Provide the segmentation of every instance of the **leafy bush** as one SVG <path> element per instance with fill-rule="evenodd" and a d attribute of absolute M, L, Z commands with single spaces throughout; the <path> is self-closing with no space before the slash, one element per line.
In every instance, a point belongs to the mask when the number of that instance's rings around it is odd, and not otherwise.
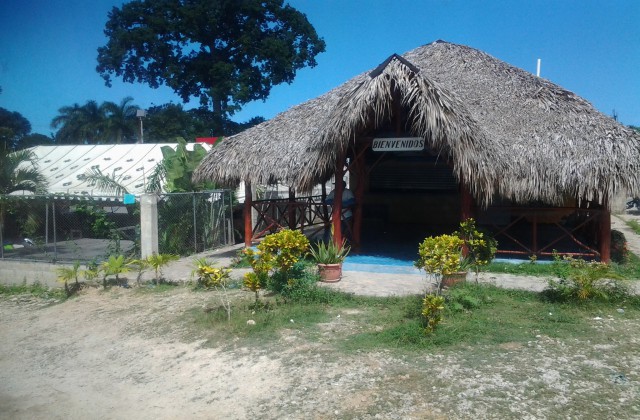
<path fill-rule="evenodd" d="M 281 275 L 275 274 L 270 280 L 270 289 L 276 291 L 287 301 L 299 303 L 330 303 L 334 292 L 330 289 L 318 286 L 319 276 L 307 263 L 300 261 L 292 269 L 289 276 L 285 282 Z"/>
<path fill-rule="evenodd" d="M 432 294 L 427 294 L 423 300 L 422 315 L 425 322 L 425 333 L 428 334 L 432 333 L 443 318 L 442 313 L 445 307 L 444 305 L 445 301 L 444 297 Z"/>
<path fill-rule="evenodd" d="M 455 235 L 448 235 L 444 234 L 436 237 L 427 237 L 419 246 L 418 253 L 419 257 L 415 264 L 417 268 L 423 269 L 428 273 L 437 275 L 450 274 L 454 273 L 460 270 L 461 266 L 461 249 L 464 241 Z"/>
<path fill-rule="evenodd" d="M 286 272 L 309 251 L 310 244 L 307 238 L 299 231 L 285 229 L 277 233 L 266 236 L 257 247 L 260 252 L 260 257 L 276 271 Z"/>
<path fill-rule="evenodd" d="M 543 295 L 553 300 L 567 301 L 572 300 L 580 301 L 593 300 L 617 300 L 627 297 L 629 293 L 627 287 L 620 282 L 621 278 L 614 272 L 608 264 L 594 261 L 588 262 L 584 260 L 566 256 L 561 259 L 556 253 L 553 264 L 554 271 L 559 280 L 550 279 Z"/>
<path fill-rule="evenodd" d="M 446 295 L 445 298 L 448 309 L 454 312 L 461 312 L 468 311 L 479 308 L 483 302 L 482 297 L 477 295 L 467 288 L 459 288 L 451 288 Z"/>
<path fill-rule="evenodd" d="M 477 282 L 479 272 L 481 268 L 487 265 L 494 259 L 497 248 L 497 243 L 495 239 L 484 233 L 477 230 L 474 218 L 470 218 L 461 222 L 459 231 L 453 233 L 464 241 L 464 245 L 467 250 L 467 254 L 464 258 L 463 265 L 472 267 L 475 273 Z"/>
<path fill-rule="evenodd" d="M 616 230 L 611 230 L 611 260 L 619 264 L 625 264 L 629 262 L 630 257 L 626 239 L 625 235 L 621 232 Z"/>
<path fill-rule="evenodd" d="M 301 278 L 303 269 L 296 265 L 309 250 L 309 240 L 300 232 L 286 229 L 274 234 L 267 235 L 257 247 L 257 252 L 249 248 L 242 251 L 254 271 L 246 274 L 245 273 L 244 286 L 255 293 L 256 304 L 259 298 L 259 290 L 265 287 L 276 293 L 282 293 L 290 279 Z"/>
<path fill-rule="evenodd" d="M 222 292 L 220 295 L 220 301 L 226 312 L 227 316 L 227 321 L 231 321 L 231 303 L 227 293 L 228 289 L 231 270 L 228 269 L 215 267 L 212 262 L 211 262 L 203 258 L 196 260 L 196 268 L 194 272 L 197 276 L 197 283 L 199 287 L 207 289 L 214 289 Z"/>

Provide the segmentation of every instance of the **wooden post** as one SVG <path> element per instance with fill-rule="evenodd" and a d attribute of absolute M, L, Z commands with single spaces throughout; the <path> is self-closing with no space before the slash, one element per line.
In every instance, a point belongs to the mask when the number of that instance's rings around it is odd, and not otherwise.
<path fill-rule="evenodd" d="M 533 252 L 537 257 L 538 245 L 538 211 L 534 210 L 533 216 L 532 227 L 533 231 L 532 232 L 532 248 Z"/>
<path fill-rule="evenodd" d="M 603 203 L 602 213 L 600 219 L 599 233 L 600 247 L 600 256 L 601 262 L 609 264 L 610 260 L 611 236 L 611 214 L 608 208 L 608 203 Z"/>
<path fill-rule="evenodd" d="M 332 219 L 334 231 L 333 238 L 334 243 L 339 246 L 341 245 L 343 240 L 341 227 L 342 215 L 342 211 L 343 181 L 344 172 L 345 154 L 341 153 L 338 158 L 336 163 L 335 180 L 335 185 L 332 212 Z"/>
<path fill-rule="evenodd" d="M 288 204 L 287 208 L 288 216 L 288 225 L 290 230 L 295 230 L 297 226 L 296 219 L 296 213 L 297 213 L 295 205 L 295 190 L 289 187 Z"/>
<path fill-rule="evenodd" d="M 252 245 L 252 234 L 253 230 L 252 221 L 252 191 L 250 182 L 245 181 L 245 199 L 243 213 L 244 221 L 244 225 L 245 247 L 250 248 Z"/>
<path fill-rule="evenodd" d="M 460 184 L 461 196 L 461 221 L 464 221 L 470 218 L 475 218 L 474 205 L 474 199 L 469 190 L 466 183 L 462 180 Z"/>

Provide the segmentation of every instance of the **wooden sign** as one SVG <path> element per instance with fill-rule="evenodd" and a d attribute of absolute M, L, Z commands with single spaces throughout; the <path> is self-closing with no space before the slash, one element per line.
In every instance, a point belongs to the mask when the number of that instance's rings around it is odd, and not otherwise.
<path fill-rule="evenodd" d="M 376 138 L 373 140 L 372 147 L 373 150 L 379 152 L 402 151 L 419 151 L 424 150 L 425 144 L 425 140 L 420 137 L 403 137 L 399 138 Z"/>

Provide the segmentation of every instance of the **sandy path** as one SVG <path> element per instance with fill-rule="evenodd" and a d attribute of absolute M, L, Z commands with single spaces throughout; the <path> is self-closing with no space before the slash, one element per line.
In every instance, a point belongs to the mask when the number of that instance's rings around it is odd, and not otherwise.
<path fill-rule="evenodd" d="M 62 305 L 39 308 L 37 303 L 8 301 L 0 302 L 0 405 L 0 418 L 139 418 L 246 418 L 244 407 L 252 407 L 265 397 L 263 386 L 267 384 L 270 396 L 276 396 L 288 383 L 280 374 L 280 363 L 265 356 L 253 357 L 243 356 L 241 352 L 232 358 L 216 350 L 200 347 L 198 343 L 183 343 L 177 340 L 177 331 L 163 331 L 163 337 L 154 336 L 159 326 L 185 308 L 203 303 L 204 297 L 187 291 L 165 298 L 161 296 L 123 296 L 132 292 L 120 289 L 105 294 L 94 290 Z"/>

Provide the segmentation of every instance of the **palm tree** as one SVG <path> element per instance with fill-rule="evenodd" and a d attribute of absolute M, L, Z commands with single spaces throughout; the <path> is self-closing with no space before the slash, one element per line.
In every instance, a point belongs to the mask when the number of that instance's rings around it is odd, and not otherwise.
<path fill-rule="evenodd" d="M 0 148 L 0 195 L 9 194 L 13 192 L 22 190 L 29 191 L 33 193 L 42 193 L 46 191 L 46 179 L 39 171 L 36 164 L 36 155 L 31 151 L 26 149 L 13 152 Z"/>
<path fill-rule="evenodd" d="M 100 142 L 106 125 L 106 120 L 105 109 L 97 104 L 95 100 L 89 100 L 86 104 L 81 106 L 76 103 L 71 106 L 66 106 L 59 109 L 59 115 L 54 118 L 51 123 L 51 127 L 59 130 L 56 134 L 56 141 L 61 144 L 95 144 Z"/>
<path fill-rule="evenodd" d="M 136 122 L 135 118 L 138 107 L 132 103 L 133 97 L 126 97 L 118 104 L 111 102 L 103 102 L 100 106 L 101 111 L 106 118 L 102 126 L 101 139 L 107 143 L 114 143 L 118 144 L 129 141 L 135 138 L 136 130 Z"/>
<path fill-rule="evenodd" d="M 4 215 L 7 202 L 4 198 L 5 195 L 18 191 L 29 191 L 33 193 L 42 193 L 46 191 L 46 178 L 39 171 L 35 163 L 36 157 L 32 151 L 28 150 L 19 150 L 12 153 L 0 147 L 0 239 L 2 236 L 2 232 L 4 228 Z"/>
<path fill-rule="evenodd" d="M 112 194 L 117 196 L 121 196 L 129 193 L 127 188 L 122 184 L 123 176 L 116 176 L 115 173 L 111 174 L 104 174 L 97 166 L 89 169 L 83 174 L 79 175 L 78 178 L 86 182 L 91 187 L 95 187 L 102 192 L 106 194 Z"/>

